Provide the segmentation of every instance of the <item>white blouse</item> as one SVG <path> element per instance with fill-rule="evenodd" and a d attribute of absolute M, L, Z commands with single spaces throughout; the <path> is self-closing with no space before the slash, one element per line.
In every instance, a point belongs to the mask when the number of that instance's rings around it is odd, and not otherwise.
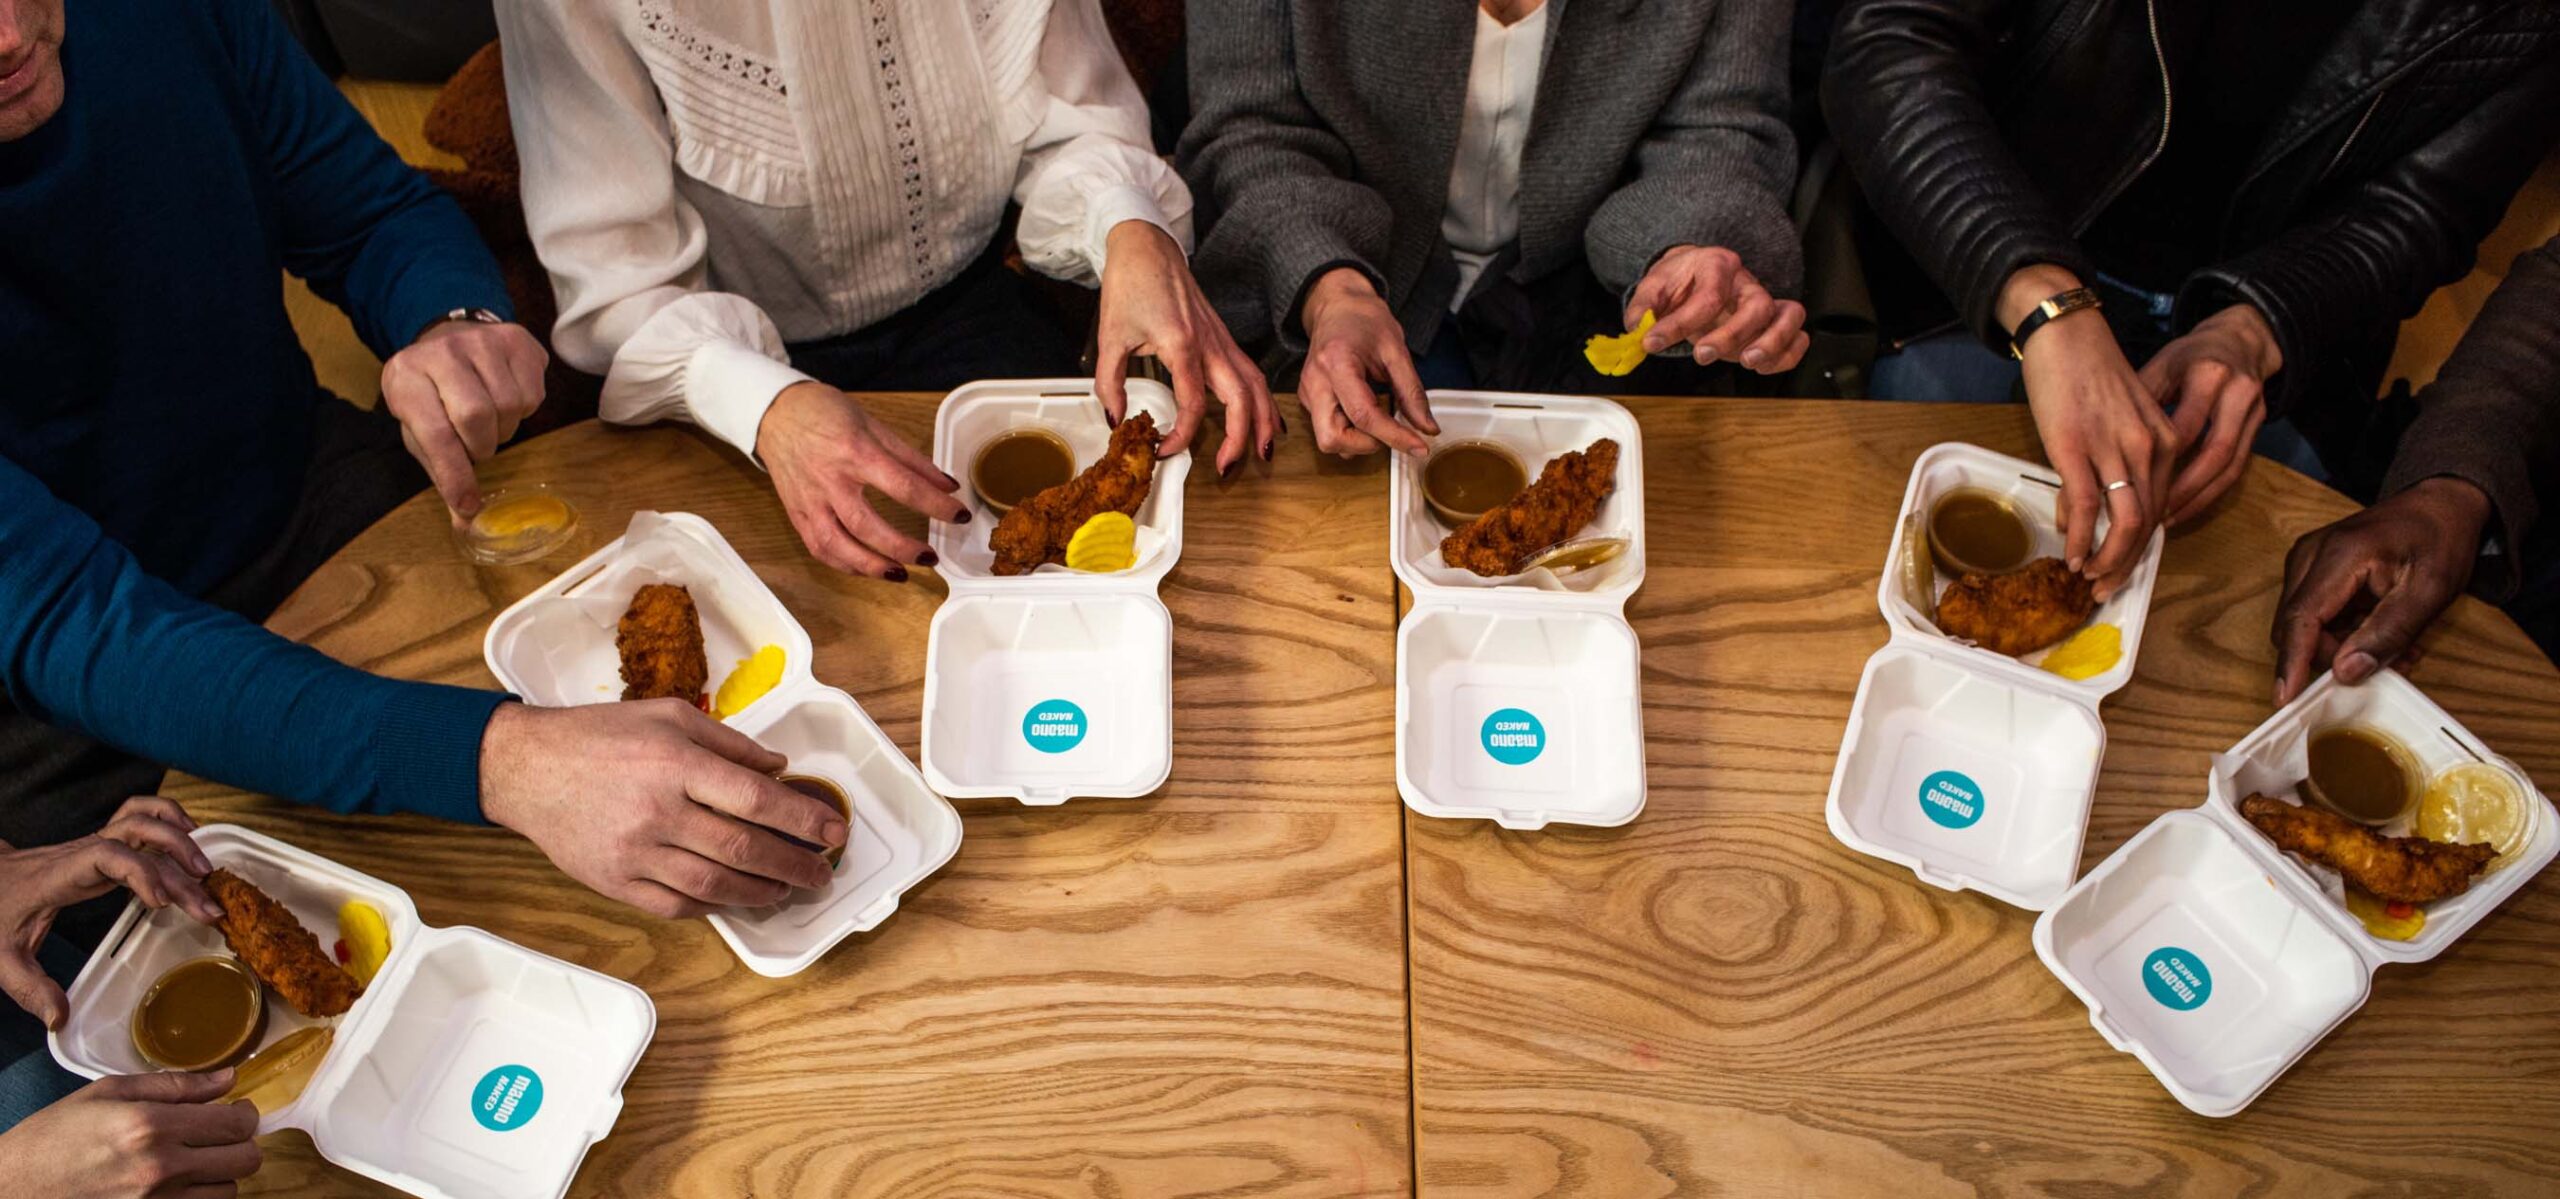
<path fill-rule="evenodd" d="M 1124 220 L 1148 220 L 1189 246 L 1191 197 L 1178 177 L 1150 148 L 1147 111 L 1092 0 L 501 0 L 497 7 L 528 229 L 560 299 L 553 347 L 571 365 L 603 376 L 602 417 L 622 424 L 688 418 L 752 456 L 760 420 L 780 390 L 808 377 L 790 366 L 784 344 L 856 331 L 903 310 L 960 273 L 992 240 L 1008 198 L 1022 206 L 1017 237 L 1025 262 L 1049 276 L 1090 285 L 1100 280 L 1107 231 Z"/>
<path fill-rule="evenodd" d="M 1488 263 L 1517 237 L 1521 154 L 1528 134 L 1544 57 L 1548 4 L 1544 4 L 1508 27 L 1477 6 L 1475 41 L 1441 232 L 1459 268 L 1458 284 L 1449 304 L 1454 312 L 1467 299 Z"/>

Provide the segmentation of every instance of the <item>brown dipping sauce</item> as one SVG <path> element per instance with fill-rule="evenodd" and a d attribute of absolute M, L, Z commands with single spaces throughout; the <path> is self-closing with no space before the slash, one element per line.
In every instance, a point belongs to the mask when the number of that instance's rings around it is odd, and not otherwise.
<path fill-rule="evenodd" d="M 1929 542 L 1933 560 L 1941 571 L 1956 575 L 1968 573 L 2004 574 L 2024 566 L 2030 555 L 2033 543 L 2026 523 L 2008 499 L 1987 491 L 1962 487 L 1944 494 L 1930 509 Z"/>
<path fill-rule="evenodd" d="M 2308 788 L 2322 803 L 2351 819 L 2370 824 L 2385 824 L 2402 815 L 2416 798 L 2407 752 L 2385 735 L 2363 726 L 2337 726 L 2312 733 L 2308 745 Z"/>
<path fill-rule="evenodd" d="M 999 516 L 1044 490 L 1068 482 L 1076 474 L 1073 452 L 1063 439 L 1045 429 L 1025 427 L 1008 430 L 985 445 L 979 452 L 972 470 L 972 486 L 983 501 Z"/>
<path fill-rule="evenodd" d="M 808 775 L 787 774 L 779 777 L 779 781 L 795 790 L 832 806 L 845 818 L 850 826 L 851 818 L 849 800 L 842 790 L 828 780 Z M 842 846 L 824 849 L 824 857 L 831 866 L 838 863 L 842 855 Z M 784 839 L 799 847 L 815 851 L 820 846 L 786 835 Z"/>
<path fill-rule="evenodd" d="M 210 1071 L 234 1064 L 246 1056 L 264 1030 L 267 1017 L 260 985 L 242 964 L 228 957 L 207 957 L 185 961 L 166 973 L 147 990 L 133 1017 L 132 1034 L 136 1049 L 149 1061 L 164 1068 L 191 1072 Z"/>
<path fill-rule="evenodd" d="M 1460 528 L 1519 494 L 1528 484 L 1526 469 L 1517 456 L 1497 444 L 1480 441 L 1463 441 L 1443 447 L 1431 454 L 1423 469 L 1423 486 L 1426 502 L 1444 523 Z"/>

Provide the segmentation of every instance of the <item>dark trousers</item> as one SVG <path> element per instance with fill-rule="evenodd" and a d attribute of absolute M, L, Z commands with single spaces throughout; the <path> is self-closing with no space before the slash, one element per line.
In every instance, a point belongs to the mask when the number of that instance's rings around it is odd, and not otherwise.
<path fill-rule="evenodd" d="M 346 543 L 428 484 L 424 474 L 402 447 L 397 422 L 382 410 L 364 411 L 329 397 L 314 405 L 310 457 L 295 508 L 269 549 L 202 598 L 251 620 L 263 621 L 296 587 Z M 0 839 L 21 847 L 65 841 L 97 831 L 127 797 L 156 792 L 165 768 L 88 738 L 51 727 L 13 708 L 0 704 Z M 65 912 L 57 928 L 84 947 L 102 933 L 123 901 L 120 894 Z"/>
<path fill-rule="evenodd" d="M 1068 331 L 1056 308 L 1032 281 L 1006 266 L 1002 250 L 1011 240 L 1001 237 L 951 281 L 898 314 L 852 333 L 787 346 L 792 365 L 831 386 L 848 391 L 946 391 L 979 379 L 1054 377 L 1079 374 L 1079 338 Z"/>

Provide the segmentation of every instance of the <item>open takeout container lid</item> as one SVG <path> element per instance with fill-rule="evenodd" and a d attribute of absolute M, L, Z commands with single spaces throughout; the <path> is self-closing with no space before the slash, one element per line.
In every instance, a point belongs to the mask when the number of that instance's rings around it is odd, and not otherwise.
<path fill-rule="evenodd" d="M 774 689 L 728 718 L 727 723 L 790 759 L 789 772 L 824 777 L 844 793 L 852 809 L 848 844 L 827 889 L 796 894 L 775 907 L 716 911 L 706 918 L 738 957 L 757 973 L 780 978 L 802 971 L 847 937 L 876 927 L 894 913 L 904 892 L 951 860 L 963 836 L 960 817 L 850 695 L 815 679 L 808 633 L 714 527 L 695 514 L 636 512 L 624 534 L 499 614 L 484 640 L 486 663 L 505 689 L 543 706 L 566 706 L 615 701 L 621 693 L 616 633 L 619 617 L 639 587 L 653 583 L 683 584 L 693 597 L 704 636 L 711 688 L 761 645 L 782 646 L 786 668 Z"/>
<path fill-rule="evenodd" d="M 384 914 L 392 944 L 383 968 L 348 1013 L 327 1021 L 304 1018 L 272 993 L 261 1048 L 311 1024 L 336 1023 L 335 1041 L 295 1101 L 260 1116 L 259 1133 L 304 1129 L 323 1157 L 358 1174 L 428 1199 L 559 1199 L 593 1143 L 609 1133 L 622 1107 L 622 1086 L 655 1032 L 655 1006 L 639 988 L 466 927 L 426 928 L 404 890 L 237 825 L 200 827 L 194 839 L 216 866 L 232 870 L 286 906 L 325 946 L 334 936 L 338 904 L 360 898 Z M 151 911 L 132 901 L 70 987 L 70 1015 L 48 1039 L 56 1061 L 83 1077 L 152 1072 L 131 1042 L 130 1013 L 154 980 L 182 960 L 226 952 L 221 934 L 175 909 Z"/>
<path fill-rule="evenodd" d="M 1152 793 L 1169 777 L 1172 763 L 1172 621 L 1155 590 L 1181 554 L 1184 489 L 1191 466 L 1188 452 L 1157 460 L 1148 497 L 1136 515 L 1138 563 L 1128 570 L 1099 575 L 1047 564 L 1020 576 L 996 576 L 989 542 L 998 518 L 969 492 L 973 519 L 965 526 L 934 521 L 929 539 L 952 591 L 931 622 L 926 660 L 922 769 L 936 790 L 954 797 L 1010 797 L 1026 804 L 1049 805 L 1080 797 L 1134 797 Z M 971 489 L 971 468 L 981 447 L 1009 429 L 1037 426 L 1066 440 L 1081 472 L 1101 457 L 1112 435 L 1090 379 L 974 382 L 948 395 L 937 412 L 935 464 Z M 1150 380 L 1127 382 L 1129 413 L 1146 412 L 1168 434 L 1177 415 L 1171 392 Z"/>
<path fill-rule="evenodd" d="M 2162 816 L 2079 881 L 2034 927 L 2034 944 L 2045 965 L 2090 1008 L 2092 1024 L 2113 1047 L 2136 1056 L 2184 1106 L 2203 1115 L 2228 1116 L 2244 1108 L 2364 1001 L 2381 964 L 2432 959 L 2548 864 L 2560 847 L 2560 824 L 2524 772 L 2487 749 L 2400 675 L 2386 670 L 2353 687 L 2326 676 L 2213 764 L 2203 805 Z M 2335 873 L 2281 851 L 2238 813 L 2237 800 L 2250 792 L 2288 796 L 2304 762 L 2301 740 L 2311 730 L 2344 721 L 2371 724 L 2398 738 L 2420 759 L 2422 775 L 2474 761 L 2496 765 L 2514 778 L 2533 816 L 2525 843 L 2458 896 L 2426 905 L 2427 925 L 2416 939 L 2401 943 L 2374 936 L 2346 909 Z"/>
<path fill-rule="evenodd" d="M 1646 794 L 1639 642 L 1622 609 L 1644 578 L 1643 447 L 1640 425 L 1622 405 L 1594 397 L 1434 390 L 1429 397 L 1442 442 L 1490 441 L 1514 451 L 1533 481 L 1550 459 L 1609 437 L 1620 445 L 1614 491 L 1579 537 L 1624 537 L 1627 550 L 1613 561 L 1564 578 L 1543 570 L 1498 580 L 1482 578 L 1441 559 L 1440 543 L 1452 531 L 1431 512 L 1422 487 L 1421 462 L 1399 454 L 1390 473 L 1390 550 L 1393 571 L 1414 594 L 1397 637 L 1397 768 L 1399 793 L 1412 810 L 1434 817 L 1490 819 L 1505 828 L 1534 829 L 1553 823 L 1616 826 L 1640 814 Z"/>
<path fill-rule="evenodd" d="M 2057 903 L 2075 878 L 2105 742 L 2098 704 L 2132 677 L 2163 546 L 2157 531 L 2123 589 L 2097 607 L 2090 624 L 2116 624 L 2122 636 L 2123 656 L 2109 671 L 2087 680 L 2068 680 L 2018 659 L 1948 637 L 1935 627 L 1935 602 L 1948 580 L 1936 578 L 1925 604 L 1905 587 L 1906 567 L 1929 554 L 1919 525 L 1940 495 L 1964 486 L 2007 496 L 2028 519 L 2035 557 L 2060 555 L 2062 546 L 2055 515 L 2060 481 L 2044 467 L 1964 443 L 1941 443 L 1918 456 L 1903 497 L 1877 596 L 1890 636 L 1862 673 L 1826 802 L 1826 820 L 1835 837 L 1854 850 L 1902 865 L 1931 885 L 1954 891 L 1973 890 L 2032 911 Z"/>

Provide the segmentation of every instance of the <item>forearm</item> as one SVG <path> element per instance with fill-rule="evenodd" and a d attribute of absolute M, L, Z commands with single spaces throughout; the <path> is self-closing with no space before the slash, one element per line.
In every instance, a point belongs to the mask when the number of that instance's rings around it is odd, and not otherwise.
<path fill-rule="evenodd" d="M 1015 234 L 1027 265 L 1051 277 L 1088 286 L 1099 285 L 1112 229 L 1129 221 L 1142 221 L 1163 230 L 1186 252 L 1192 244 L 1192 198 L 1182 179 L 1152 148 L 1146 105 L 1108 33 L 1095 0 L 1059 0 L 1050 7 L 1039 56 L 1042 119 L 1025 145 L 1013 195 L 1022 212 Z"/>

